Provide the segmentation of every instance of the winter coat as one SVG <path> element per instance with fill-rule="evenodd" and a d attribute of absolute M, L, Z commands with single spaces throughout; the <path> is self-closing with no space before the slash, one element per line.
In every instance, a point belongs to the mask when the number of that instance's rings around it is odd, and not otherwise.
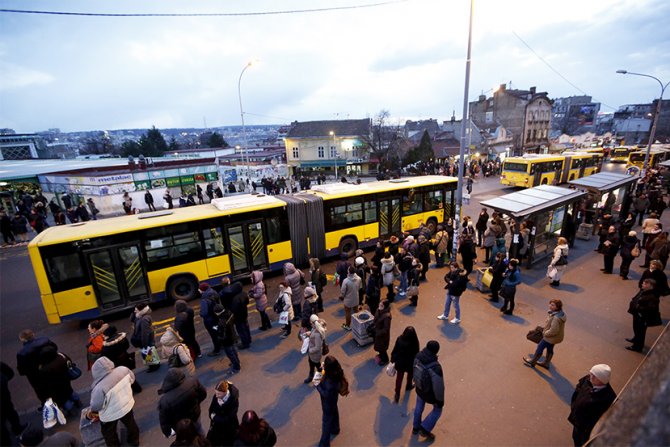
<path fill-rule="evenodd" d="M 579 380 L 571 399 L 571 410 L 567 420 L 582 433 L 590 432 L 601 417 L 615 400 L 616 395 L 609 383 L 597 390 L 595 390 L 589 379 L 589 374 Z"/>
<path fill-rule="evenodd" d="M 618 253 L 620 242 L 618 233 L 614 232 L 615 233 L 608 233 L 602 248 L 602 253 L 606 256 L 614 256 Z"/>
<path fill-rule="evenodd" d="M 563 245 L 558 245 L 554 248 L 553 255 L 549 264 L 549 268 L 556 268 L 556 274 L 551 278 L 555 281 L 560 281 L 563 274 L 567 268 L 567 264 L 563 265 L 556 265 L 562 255 L 567 259 L 569 248 L 567 244 L 561 244 Z"/>
<path fill-rule="evenodd" d="M 248 294 L 244 293 L 242 284 L 239 282 L 235 282 L 221 290 L 221 297 L 222 305 L 227 309 L 231 310 L 231 311 L 235 317 L 235 321 L 239 323 L 248 321 L 248 310 L 249 298 Z"/>
<path fill-rule="evenodd" d="M 347 259 L 348 259 L 346 255 L 343 254 L 338 262 L 337 261 L 336 268 L 336 273 L 339 275 L 340 279 L 340 284 L 345 279 L 348 274 L 348 269 L 350 265 Z"/>
<path fill-rule="evenodd" d="M 521 276 L 518 267 L 515 267 L 513 270 L 507 269 L 503 275 L 504 279 L 503 280 L 503 287 L 512 287 L 516 288 L 517 285 L 521 283 Z"/>
<path fill-rule="evenodd" d="M 631 314 L 640 318 L 644 321 L 645 325 L 649 325 L 658 315 L 659 311 L 659 299 L 656 295 L 653 290 L 640 290 L 631 300 L 628 311 Z"/>
<path fill-rule="evenodd" d="M 315 294 L 310 296 L 306 296 L 302 304 L 301 321 L 303 327 L 310 327 L 310 318 L 312 314 L 317 314 L 317 295 Z"/>
<path fill-rule="evenodd" d="M 234 325 L 235 323 L 235 318 L 232 312 L 228 309 L 224 308 L 224 312 L 216 318 L 220 318 L 219 319 L 216 325 L 218 338 L 224 347 L 229 347 L 234 345 L 236 341 L 236 333 Z"/>
<path fill-rule="evenodd" d="M 641 252 L 640 241 L 636 236 L 629 236 L 627 235 L 623 237 L 621 245 L 621 250 L 620 254 L 622 258 L 629 259 L 633 258 L 631 251 L 637 246 Z"/>
<path fill-rule="evenodd" d="M 444 277 L 447 284 L 447 289 L 450 295 L 459 297 L 466 291 L 468 281 L 467 270 L 458 268 L 460 269 L 454 269 Z"/>
<path fill-rule="evenodd" d="M 383 279 L 383 285 L 386 286 L 392 285 L 394 281 L 394 268 L 395 264 L 392 257 L 387 258 L 383 258 L 381 261 L 382 264 L 381 271 Z"/>
<path fill-rule="evenodd" d="M 564 338 L 564 327 L 566 320 L 566 314 L 562 311 L 550 312 L 546 320 L 543 330 L 543 339 L 547 342 L 553 344 L 557 344 L 562 342 Z"/>
<path fill-rule="evenodd" d="M 327 416 L 332 416 L 337 407 L 339 397 L 340 383 L 333 380 L 329 377 L 325 376 L 316 387 L 316 388 L 320 395 L 322 408 L 323 417 L 325 420 Z"/>
<path fill-rule="evenodd" d="M 40 362 L 40 352 L 48 347 L 58 350 L 57 345 L 49 339 L 45 337 L 38 337 L 30 341 L 25 342 L 17 354 L 17 371 L 19 375 L 26 376 L 35 390 L 40 401 L 45 401 L 48 397 L 42 393 L 38 378 Z"/>
<path fill-rule="evenodd" d="M 237 387 L 229 382 L 228 387 L 230 394 L 228 398 L 223 404 L 220 404 L 215 394 L 209 406 L 208 414 L 211 422 L 207 438 L 214 446 L 230 446 L 234 443 L 239 425 L 238 413 L 239 407 L 239 391 Z"/>
<path fill-rule="evenodd" d="M 218 318 L 214 312 L 214 306 L 220 302 L 219 296 L 217 292 L 211 288 L 210 288 L 203 292 L 200 301 L 200 315 L 202 319 L 205 326 L 208 327 L 215 325 Z"/>
<path fill-rule="evenodd" d="M 251 274 L 252 285 L 253 284 L 252 288 L 249 292 L 249 297 L 254 299 L 256 309 L 260 312 L 264 311 L 266 308 L 268 303 L 267 298 L 265 285 L 263 281 L 263 273 L 260 271 L 253 271 Z"/>
<path fill-rule="evenodd" d="M 161 345 L 161 353 L 163 358 L 169 359 L 171 355 L 175 354 L 179 356 L 182 366 L 175 368 L 182 370 L 187 377 L 194 377 L 196 374 L 195 366 L 187 346 L 183 343 L 183 339 L 170 327 L 168 327 L 165 333 L 161 337 L 160 341 Z"/>
<path fill-rule="evenodd" d="M 432 386 L 430 391 L 416 389 L 417 395 L 427 403 L 436 405 L 441 408 L 444 404 L 444 383 L 443 372 L 441 366 L 437 361 L 437 356 L 426 348 L 425 348 L 416 355 L 414 362 L 414 366 L 418 362 L 422 363 L 425 366 L 431 365 L 428 369 L 431 379 Z M 415 382 L 421 379 L 418 377 L 414 377 Z"/>
<path fill-rule="evenodd" d="M 668 239 L 663 239 L 660 237 L 656 237 L 651 244 L 651 253 L 650 255 L 652 260 L 661 260 L 666 259 L 667 261 L 668 255 L 668 244 L 670 243 Z"/>
<path fill-rule="evenodd" d="M 317 295 L 321 295 L 323 290 L 323 286 L 321 283 L 321 269 L 319 266 L 319 268 L 312 270 L 310 270 L 310 282 L 312 283 L 312 287 L 316 289 Z"/>
<path fill-rule="evenodd" d="M 401 335 L 397 337 L 391 355 L 391 360 L 395 365 L 395 370 L 402 372 L 408 372 L 412 370 L 415 358 L 419 351 L 419 345 L 416 341 L 406 338 Z"/>
<path fill-rule="evenodd" d="M 645 279 L 650 278 L 656 282 L 656 286 L 653 288 L 654 292 L 658 297 L 663 296 L 670 294 L 670 290 L 668 286 L 668 281 L 667 276 L 664 272 L 660 270 L 656 270 L 646 269 L 643 273 L 638 283 L 638 287 L 641 288 L 642 284 Z"/>
<path fill-rule="evenodd" d="M 87 350 L 87 362 L 88 370 L 90 370 L 94 362 L 100 357 L 103 346 L 104 339 L 103 332 L 108 328 L 108 324 L 104 323 L 101 328 L 92 334 L 89 335 L 89 338 L 86 346 Z"/>
<path fill-rule="evenodd" d="M 158 392 L 161 397 L 158 403 L 158 409 L 160 425 L 162 433 L 167 437 L 171 434 L 171 430 L 175 429 L 178 421 L 185 418 L 191 419 L 194 423 L 198 421 L 201 413 L 200 404 L 207 396 L 206 390 L 196 378 L 186 378 L 183 372 L 176 368 L 170 368 L 167 373 Z"/>
<path fill-rule="evenodd" d="M 449 236 L 447 231 L 441 230 L 436 233 L 434 240 L 434 247 L 435 253 L 439 255 L 446 253 L 449 242 Z"/>
<path fill-rule="evenodd" d="M 131 357 L 128 352 L 130 346 L 125 332 L 119 332 L 105 340 L 104 339 L 101 355 L 112 361 L 115 367 L 124 366 L 130 369 L 131 367 Z"/>
<path fill-rule="evenodd" d="M 175 309 L 176 313 L 174 327 L 175 329 L 182 338 L 185 344 L 189 346 L 193 346 L 197 344 L 196 333 L 194 319 L 194 312 L 184 300 L 177 300 L 175 303 Z"/>
<path fill-rule="evenodd" d="M 378 352 L 385 352 L 388 350 L 390 343 L 391 322 L 392 318 L 389 308 L 382 310 L 377 309 L 374 320 L 375 331 L 374 344 L 374 350 Z"/>
<path fill-rule="evenodd" d="M 280 285 L 280 291 L 279 295 L 277 299 L 279 300 L 283 300 L 282 312 L 288 312 L 288 317 L 290 321 L 295 318 L 294 310 L 292 305 L 291 292 L 291 288 L 289 287 L 282 291 L 282 287 Z"/>
<path fill-rule="evenodd" d="M 67 361 L 65 357 L 59 354 L 57 349 L 52 346 L 46 346 L 40 353 L 40 363 L 38 376 L 38 380 L 45 396 L 52 398 L 55 403 L 62 407 L 72 396 L 73 390 L 68 372 Z"/>
<path fill-rule="evenodd" d="M 134 325 L 133 334 L 131 337 L 131 343 L 138 348 L 145 348 L 155 346 L 154 331 L 152 326 L 151 309 L 148 305 L 141 312 L 135 311 L 131 315 L 131 321 Z"/>
<path fill-rule="evenodd" d="M 643 227 L 642 232 L 648 234 L 652 233 L 656 225 L 656 224 L 660 222 L 657 218 L 652 218 L 650 217 L 643 220 L 642 227 Z"/>
<path fill-rule="evenodd" d="M 133 408 L 135 403 L 131 387 L 135 380 L 134 373 L 124 366 L 115 367 L 112 361 L 105 357 L 101 357 L 92 365 L 92 375 L 93 379 L 91 393 L 90 407 L 92 411 L 98 412 L 101 422 L 110 422 L 118 420 L 130 412 Z"/>
<path fill-rule="evenodd" d="M 490 223 L 484 232 L 483 245 L 484 247 L 491 248 L 495 245 L 496 238 L 496 234 L 500 231 L 500 227 L 491 223 Z"/>
<path fill-rule="evenodd" d="M 301 280 L 304 280 L 304 276 L 303 272 L 299 270 L 291 263 L 285 263 L 284 268 L 285 280 L 291 288 L 292 292 L 292 304 L 297 305 L 301 305 L 303 298 L 303 288 L 301 284 Z"/>
<path fill-rule="evenodd" d="M 312 328 L 309 335 L 308 354 L 309 358 L 313 363 L 320 364 L 322 356 L 322 346 L 324 341 L 324 338 L 319 330 Z"/>
<path fill-rule="evenodd" d="M 351 273 L 344 280 L 341 287 L 341 296 L 344 298 L 343 302 L 344 306 L 352 308 L 358 304 L 358 292 L 361 286 L 361 279 L 355 273 Z"/>
<path fill-rule="evenodd" d="M 486 230 L 489 217 L 488 213 L 484 212 L 482 212 L 478 217 L 478 219 L 475 225 L 475 228 L 479 231 L 484 231 Z"/>

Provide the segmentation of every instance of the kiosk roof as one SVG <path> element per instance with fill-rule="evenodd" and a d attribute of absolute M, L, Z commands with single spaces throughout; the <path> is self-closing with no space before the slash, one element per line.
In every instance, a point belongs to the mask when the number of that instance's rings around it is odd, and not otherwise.
<path fill-rule="evenodd" d="M 606 172 L 602 172 L 570 181 L 569 183 L 582 188 L 586 188 L 592 190 L 596 190 L 600 192 L 605 192 L 613 190 L 630 183 L 637 181 L 638 177 L 630 175 Z"/>
<path fill-rule="evenodd" d="M 482 206 L 486 206 L 518 218 L 527 216 L 548 209 L 555 208 L 562 205 L 576 200 L 586 195 L 586 193 L 581 191 L 561 187 L 546 185 L 523 190 L 492 199 L 480 202 Z"/>

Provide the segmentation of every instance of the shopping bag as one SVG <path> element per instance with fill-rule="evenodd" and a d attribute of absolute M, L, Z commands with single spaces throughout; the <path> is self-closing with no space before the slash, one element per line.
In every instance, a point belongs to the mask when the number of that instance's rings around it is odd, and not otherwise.
<path fill-rule="evenodd" d="M 284 311 L 280 313 L 278 321 L 279 324 L 284 324 L 284 325 L 289 323 L 289 315 L 288 311 Z"/>
<path fill-rule="evenodd" d="M 142 348 L 142 354 L 145 365 L 148 366 L 156 365 L 160 364 L 160 357 L 156 347 L 154 345 L 149 348 Z"/>
<path fill-rule="evenodd" d="M 487 268 L 484 272 L 481 281 L 483 285 L 489 288 L 491 284 L 493 277 L 491 268 Z"/>
<path fill-rule="evenodd" d="M 53 427 L 57 424 L 65 425 L 67 421 L 63 413 L 60 409 L 57 404 L 53 402 L 52 398 L 48 398 L 45 402 L 42 410 L 43 424 L 43 428 L 48 429 Z"/>
<path fill-rule="evenodd" d="M 558 272 L 558 271 L 555 266 L 551 266 L 550 264 L 547 269 L 547 277 L 553 280 L 556 276 Z"/>
<path fill-rule="evenodd" d="M 309 345 L 309 337 L 307 337 L 303 339 L 301 349 L 301 354 L 307 354 Z"/>
<path fill-rule="evenodd" d="M 395 364 L 392 362 L 390 363 L 389 363 L 385 369 L 386 374 L 391 377 L 394 377 L 396 374 Z"/>

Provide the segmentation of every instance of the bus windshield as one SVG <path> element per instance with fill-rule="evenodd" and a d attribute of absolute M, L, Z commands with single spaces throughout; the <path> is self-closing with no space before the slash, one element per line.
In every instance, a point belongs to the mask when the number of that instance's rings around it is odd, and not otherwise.
<path fill-rule="evenodd" d="M 528 166 L 528 165 L 524 163 L 506 162 L 505 162 L 504 166 L 504 170 L 508 171 L 523 172 L 527 172 Z"/>
<path fill-rule="evenodd" d="M 645 153 L 633 153 L 631 154 L 630 155 L 630 160 L 633 161 L 643 161 L 645 157 Z"/>

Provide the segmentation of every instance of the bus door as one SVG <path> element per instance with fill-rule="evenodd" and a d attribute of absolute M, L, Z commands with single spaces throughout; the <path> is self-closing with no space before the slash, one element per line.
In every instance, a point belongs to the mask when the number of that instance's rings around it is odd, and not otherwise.
<path fill-rule="evenodd" d="M 532 165 L 535 169 L 533 180 L 533 184 L 529 186 L 533 187 L 538 186 L 542 183 L 541 182 L 543 171 L 541 163 L 536 165 Z"/>
<path fill-rule="evenodd" d="M 385 198 L 378 201 L 379 238 L 388 239 L 392 234 L 399 235 L 401 231 L 401 198 Z"/>
<path fill-rule="evenodd" d="M 230 225 L 226 227 L 227 238 L 230 250 L 231 273 L 236 276 L 242 274 L 249 273 L 254 270 L 266 269 L 269 267 L 264 237 L 262 221 L 258 220 L 241 224 Z"/>
<path fill-rule="evenodd" d="M 99 304 L 102 310 L 129 307 L 140 301 L 146 300 L 150 295 L 146 273 L 140 254 L 139 243 L 124 244 L 105 248 L 89 250 L 84 252 L 85 257 L 90 273 Z"/>

